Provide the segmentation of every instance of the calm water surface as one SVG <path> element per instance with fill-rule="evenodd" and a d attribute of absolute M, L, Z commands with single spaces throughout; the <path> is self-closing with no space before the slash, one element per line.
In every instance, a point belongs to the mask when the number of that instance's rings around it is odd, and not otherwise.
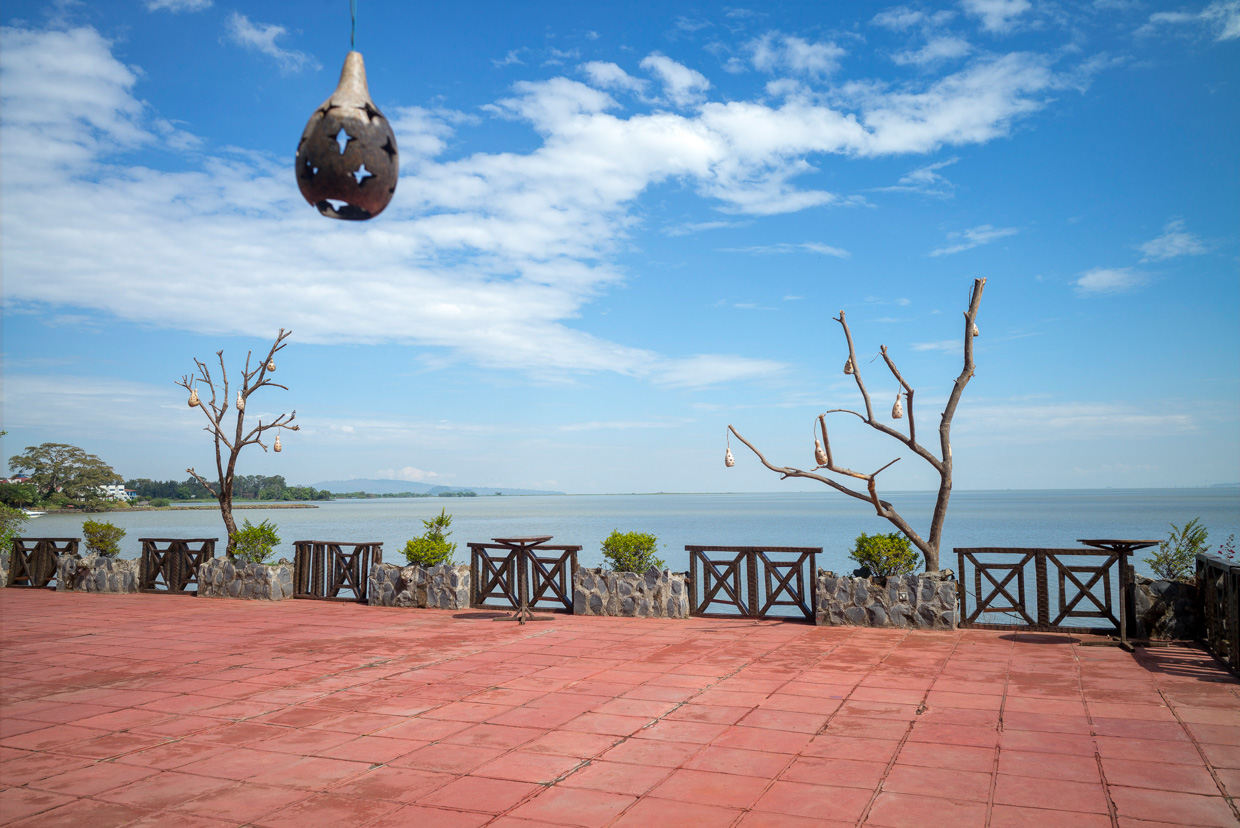
<path fill-rule="evenodd" d="M 321 503 L 317 509 L 269 509 L 236 511 L 236 519 L 277 523 L 282 540 L 277 556 L 292 558 L 294 540 L 382 541 L 387 562 L 404 562 L 400 551 L 407 539 L 423 533 L 422 521 L 446 508 L 453 517 L 451 540 L 458 542 L 457 560 L 468 562 L 467 543 L 505 536 L 552 535 L 555 543 L 581 544 L 580 564 L 601 566 L 600 542 L 613 530 L 650 532 L 658 537 L 667 566 L 681 571 L 689 568 L 685 545 L 730 545 L 813 546 L 825 549 L 819 565 L 838 571 L 853 569 L 846 556 L 857 534 L 893 531 L 892 527 L 859 501 L 826 491 L 806 493 L 611 495 L 346 500 Z M 1209 529 L 1212 549 L 1233 533 L 1240 534 L 1240 487 L 1190 489 L 1072 490 L 957 492 L 952 495 L 942 546 L 942 566 L 955 568 L 953 546 L 1071 547 L 1079 537 L 1165 538 L 1171 522 L 1179 524 L 1198 516 Z M 219 511 L 114 512 L 101 517 L 127 530 L 122 557 L 138 557 L 140 537 L 224 537 Z M 933 507 L 933 492 L 908 492 L 887 497 L 917 530 L 926 530 Z M 47 515 L 27 523 L 27 537 L 80 537 L 83 515 Z"/>

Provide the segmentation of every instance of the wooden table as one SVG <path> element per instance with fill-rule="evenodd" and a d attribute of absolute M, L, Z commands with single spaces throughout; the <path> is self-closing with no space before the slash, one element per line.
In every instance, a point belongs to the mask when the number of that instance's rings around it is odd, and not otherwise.
<path fill-rule="evenodd" d="M 513 614 L 493 619 L 497 621 L 515 620 L 522 625 L 528 621 L 545 621 L 554 620 L 552 615 L 536 615 L 531 611 L 528 601 L 528 570 L 529 562 L 535 552 L 544 544 L 551 540 L 553 536 L 535 536 L 531 537 L 505 538 L 492 538 L 493 542 L 509 549 L 516 556 L 518 588 L 518 607 Z"/>
<path fill-rule="evenodd" d="M 1079 543 L 1102 550 L 1114 552 L 1119 556 L 1120 572 L 1120 591 L 1121 599 L 1119 611 L 1119 619 L 1120 623 L 1118 645 L 1131 652 L 1133 647 L 1127 638 L 1126 623 L 1129 603 L 1132 599 L 1131 591 L 1133 584 L 1129 576 L 1129 565 L 1126 560 L 1133 552 L 1160 544 L 1161 540 L 1105 539 L 1076 539 Z"/>

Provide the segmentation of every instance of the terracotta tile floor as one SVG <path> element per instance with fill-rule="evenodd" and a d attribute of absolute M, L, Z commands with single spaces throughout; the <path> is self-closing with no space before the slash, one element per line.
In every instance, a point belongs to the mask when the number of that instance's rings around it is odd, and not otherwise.
<path fill-rule="evenodd" d="M 1200 650 L 1084 647 L 1068 636 L 969 631 L 953 633 L 821 628 L 791 623 L 707 620 L 661 621 L 567 617 L 520 626 L 476 612 L 411 611 L 302 600 L 274 604 L 150 595 L 116 596 L 0 589 L 0 823 L 17 826 L 558 826 L 1081 826 L 1237 826 L 1240 789 L 1240 685 Z"/>

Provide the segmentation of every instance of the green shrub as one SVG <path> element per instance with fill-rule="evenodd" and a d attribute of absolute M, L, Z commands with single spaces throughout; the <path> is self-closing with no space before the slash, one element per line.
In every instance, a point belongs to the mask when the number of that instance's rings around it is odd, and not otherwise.
<path fill-rule="evenodd" d="M 256 526 L 246 519 L 241 529 L 230 537 L 233 545 L 232 556 L 236 559 L 253 563 L 266 564 L 280 540 L 276 532 L 277 526 L 266 519 Z"/>
<path fill-rule="evenodd" d="M 154 498 L 149 501 L 149 505 L 153 507 L 167 507 L 171 505 L 170 499 L 160 497 L 162 498 Z"/>
<path fill-rule="evenodd" d="M 602 554 L 614 572 L 624 572 L 643 573 L 652 568 L 663 569 L 665 565 L 664 561 L 656 557 L 657 539 L 654 535 L 636 532 L 620 533 L 617 529 L 613 531 L 602 543 Z"/>
<path fill-rule="evenodd" d="M 1160 579 L 1171 580 L 1189 580 L 1195 571 L 1196 554 L 1206 552 L 1207 529 L 1200 525 L 1200 518 L 1196 518 L 1180 527 L 1170 524 L 1172 530 L 1167 539 L 1159 544 L 1158 552 L 1144 559 L 1151 569 Z"/>
<path fill-rule="evenodd" d="M 116 557 L 120 551 L 119 541 L 126 535 L 126 531 L 108 522 L 99 522 L 92 520 L 87 520 L 82 525 L 82 531 L 88 552 L 107 557 Z"/>
<path fill-rule="evenodd" d="M 451 534 L 447 529 L 451 524 L 452 516 L 447 515 L 445 507 L 440 515 L 422 522 L 426 530 L 422 536 L 409 540 L 404 547 L 404 554 L 410 564 L 428 567 L 444 564 L 454 564 L 454 555 L 457 545 L 446 540 L 447 536 Z"/>
<path fill-rule="evenodd" d="M 863 533 L 856 538 L 854 548 L 850 555 L 851 559 L 868 568 L 874 576 L 886 576 L 910 573 L 916 569 L 920 561 L 918 553 L 912 549 L 909 539 L 900 533 L 876 534 L 870 537 Z"/>

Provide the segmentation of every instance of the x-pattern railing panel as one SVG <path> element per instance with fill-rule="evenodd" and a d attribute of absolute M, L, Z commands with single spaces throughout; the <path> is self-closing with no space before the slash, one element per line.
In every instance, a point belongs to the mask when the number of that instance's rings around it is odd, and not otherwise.
<path fill-rule="evenodd" d="M 1058 577 L 1058 614 L 1051 623 L 1058 626 L 1066 618 L 1076 617 L 1087 618 L 1106 618 L 1119 627 L 1119 622 L 1112 610 L 1113 606 L 1111 588 L 1110 570 L 1119 557 L 1112 554 L 1101 564 L 1096 566 L 1068 565 L 1053 557 L 1049 558 L 1055 565 Z M 1075 610 L 1075 607 L 1086 598 L 1098 611 Z M 1067 601 L 1067 587 L 1068 580 L 1076 587 L 1076 593 Z M 1079 574 L 1093 576 L 1084 584 L 1075 576 Z M 1095 586 L 1100 584 L 1103 591 L 1101 598 L 1093 591 Z"/>
<path fill-rule="evenodd" d="M 368 576 L 372 565 L 382 563 L 382 542 L 337 542 L 307 541 L 295 541 L 294 576 L 294 598 L 356 602 L 367 602 Z M 352 595 L 340 596 L 342 590 L 351 591 Z"/>
<path fill-rule="evenodd" d="M 216 538 L 198 539 L 140 538 L 142 553 L 140 567 L 139 592 L 157 592 L 196 595 L 198 566 L 215 557 Z M 196 588 L 187 592 L 189 586 Z"/>
<path fill-rule="evenodd" d="M 76 538 L 13 538 L 10 551 L 8 586 L 19 588 L 48 588 L 56 578 L 59 555 L 77 555 L 80 539 Z"/>
<path fill-rule="evenodd" d="M 530 606 L 537 606 L 540 600 L 550 604 L 559 603 L 570 612 L 573 608 L 572 599 L 572 575 L 577 565 L 577 556 L 580 546 L 539 546 L 535 553 L 557 552 L 561 554 L 551 556 L 540 554 L 533 554 L 530 559 L 533 564 L 531 569 L 532 585 L 529 602 Z"/>
<path fill-rule="evenodd" d="M 821 553 L 821 548 L 799 547 L 713 547 L 689 545 L 691 614 L 701 616 L 719 615 L 761 618 L 771 616 L 774 607 L 795 607 L 808 619 L 813 620 L 813 587 L 816 575 L 816 556 Z M 778 560 L 774 555 L 792 555 L 791 560 Z M 735 610 L 722 613 L 718 610 Z"/>
<path fill-rule="evenodd" d="M 1124 557 L 1128 553 L 1092 548 L 987 548 L 957 548 L 959 596 L 962 610 L 962 627 L 1014 629 L 1029 628 L 1051 631 L 1080 632 L 1104 632 L 1105 628 L 1067 625 L 1071 619 L 1104 619 L 1122 630 L 1120 600 L 1126 594 Z M 1049 570 L 1053 565 L 1056 576 L 1055 613 L 1052 617 Z M 1015 623 L 991 624 L 984 616 L 1004 613 Z M 1031 564 L 1036 585 L 1032 595 L 1026 590 L 1027 573 Z M 972 569 L 972 596 L 967 589 L 968 569 Z"/>
<path fill-rule="evenodd" d="M 471 582 L 473 593 L 471 603 L 475 606 L 481 606 L 491 599 L 501 599 L 507 601 L 514 607 L 518 606 L 516 552 L 504 546 L 496 544 L 470 543 L 471 555 Z M 489 554 L 488 550 L 503 550 L 505 554 L 499 555 Z"/>
<path fill-rule="evenodd" d="M 572 612 L 572 577 L 577 565 L 577 554 L 582 547 L 578 545 L 540 545 L 533 548 L 527 558 L 528 567 L 519 566 L 518 552 L 503 544 L 469 543 L 471 551 L 471 581 L 473 594 L 471 604 L 477 607 L 485 606 L 490 599 L 500 600 L 515 608 L 520 604 L 519 578 L 522 570 L 526 570 L 528 606 L 557 605 Z M 501 550 L 503 554 L 496 555 L 492 552 Z"/>
<path fill-rule="evenodd" d="M 807 590 L 807 580 L 812 585 L 816 572 L 816 550 L 808 550 L 802 551 L 794 561 L 772 561 L 766 551 L 759 550 L 757 558 L 761 560 L 766 599 L 758 614 L 765 616 L 773 606 L 790 606 L 798 608 L 810 620 L 814 620 L 813 597 L 813 588 Z M 805 562 L 808 562 L 809 579 L 806 578 Z M 787 595 L 787 600 L 779 600 L 781 595 Z"/>

